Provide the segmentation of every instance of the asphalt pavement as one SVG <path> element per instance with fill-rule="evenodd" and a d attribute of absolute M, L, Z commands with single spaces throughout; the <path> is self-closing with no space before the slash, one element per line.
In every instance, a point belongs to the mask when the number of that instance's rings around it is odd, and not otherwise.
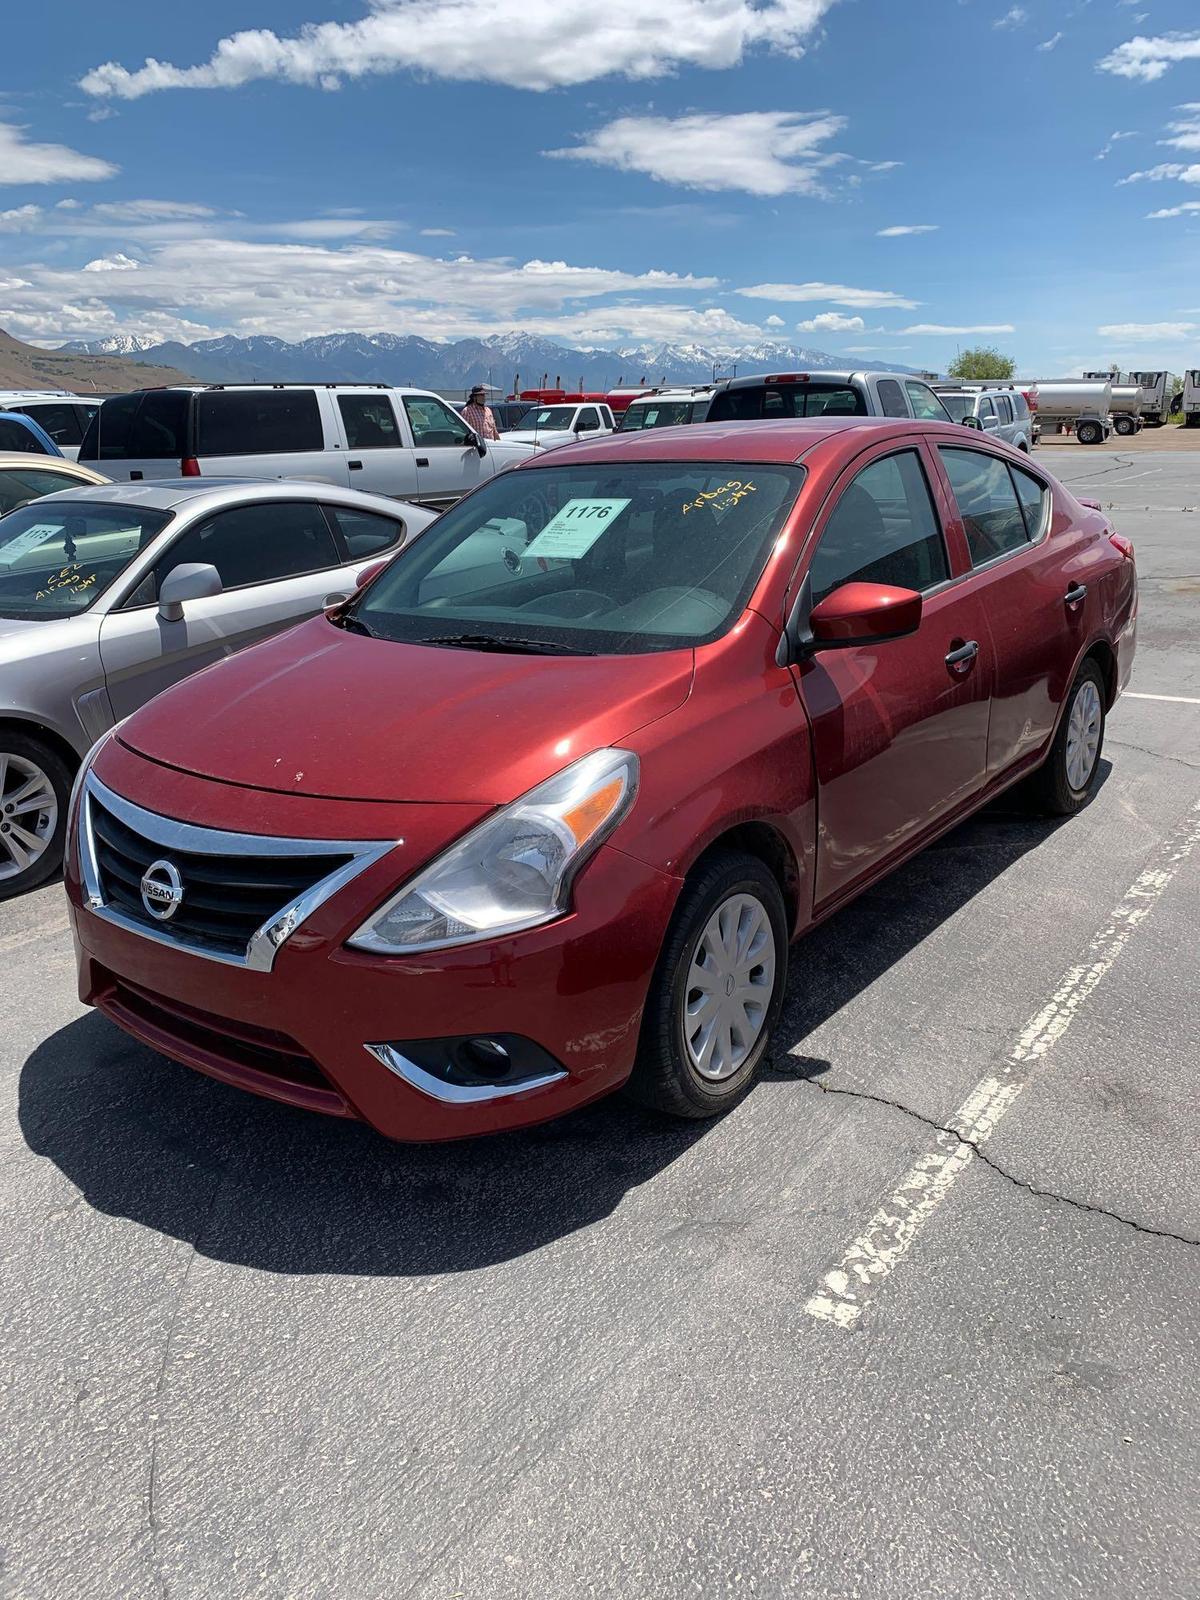
<path fill-rule="evenodd" d="M 1062 449 L 1039 459 L 1106 507 L 1137 547 L 1143 599 L 1135 681 L 1110 719 L 1101 788 L 1083 815 L 1057 826 L 1001 804 L 962 826 L 796 947 L 776 1061 L 755 1094 L 717 1125 L 669 1126 L 614 1100 L 532 1133 L 451 1147 L 393 1147 L 367 1131 L 255 1100 L 160 1059 L 78 1004 L 60 885 L 0 907 L 0 1006 L 1 1593 L 13 1600 L 309 1600 L 551 1600 L 809 1596 L 845 1600 L 1193 1598 L 1197 1592 L 1200 1286 L 1197 930 L 1200 906 L 1200 453 Z"/>

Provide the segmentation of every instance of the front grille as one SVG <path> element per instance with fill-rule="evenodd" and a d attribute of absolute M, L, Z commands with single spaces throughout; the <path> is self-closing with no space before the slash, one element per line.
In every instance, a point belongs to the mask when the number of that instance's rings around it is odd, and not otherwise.
<path fill-rule="evenodd" d="M 104 902 L 120 909 L 125 915 L 183 943 L 237 955 L 244 954 L 256 931 L 328 874 L 351 861 L 351 856 L 234 857 L 169 850 L 139 835 L 93 798 L 91 808 L 91 824 Z M 149 915 L 141 895 L 141 879 L 151 864 L 165 857 L 171 860 L 183 882 L 183 899 L 177 912 L 166 923 Z"/>
<path fill-rule="evenodd" d="M 179 822 L 141 808 L 111 791 L 89 772 L 84 782 L 78 833 L 79 857 L 87 910 L 144 936 L 217 960 L 270 971 L 277 950 L 318 906 L 393 848 L 394 841 L 350 842 L 294 839 L 225 832 Z M 151 867 L 150 892 L 167 890 L 177 903 L 169 916 L 152 915 L 142 883 Z"/>

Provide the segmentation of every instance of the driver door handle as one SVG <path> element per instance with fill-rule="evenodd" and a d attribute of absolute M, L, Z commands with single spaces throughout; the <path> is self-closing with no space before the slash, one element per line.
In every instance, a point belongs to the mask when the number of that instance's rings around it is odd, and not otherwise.
<path fill-rule="evenodd" d="M 979 646 L 976 641 L 968 641 L 950 650 L 945 657 L 945 663 L 955 675 L 964 676 L 971 669 L 978 654 Z"/>
<path fill-rule="evenodd" d="M 430 463 L 428 457 L 417 457 L 415 463 L 416 467 L 429 467 Z"/>
<path fill-rule="evenodd" d="M 1069 606 L 1078 605 L 1087 595 L 1087 584 L 1075 583 L 1069 587 L 1064 596 L 1064 602 Z"/>

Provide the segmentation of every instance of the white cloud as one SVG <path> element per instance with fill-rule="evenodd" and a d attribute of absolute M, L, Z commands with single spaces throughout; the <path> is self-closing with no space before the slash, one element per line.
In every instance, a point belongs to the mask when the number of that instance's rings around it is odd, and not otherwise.
<path fill-rule="evenodd" d="M 1200 152 L 1200 105 L 1187 104 L 1177 108 L 1188 115 L 1168 124 L 1167 131 L 1170 136 L 1159 141 L 1159 143 L 1185 152 Z"/>
<path fill-rule="evenodd" d="M 185 202 L 140 199 L 127 201 L 98 203 L 91 208 L 92 215 L 103 220 L 125 222 L 212 218 L 219 214 L 210 207 Z"/>
<path fill-rule="evenodd" d="M 1115 144 L 1121 141 L 1138 136 L 1137 131 L 1118 131 L 1113 133 L 1094 159 L 1101 160 L 1106 159 L 1111 152 Z"/>
<path fill-rule="evenodd" d="M 734 292 L 746 297 L 786 302 L 806 302 L 823 301 L 852 308 L 871 309 L 887 308 L 914 309 L 920 303 L 893 292 L 858 288 L 841 284 L 813 281 L 798 284 L 782 283 L 764 283 L 741 288 Z"/>
<path fill-rule="evenodd" d="M 82 268 L 83 271 L 92 273 L 122 271 L 135 271 L 140 269 L 140 262 L 122 253 L 117 253 L 110 257 L 97 258 L 90 261 Z"/>
<path fill-rule="evenodd" d="M 861 333 L 866 331 L 863 318 L 856 316 L 848 317 L 838 312 L 818 313 L 812 318 L 798 322 L 795 327 L 797 332 Z"/>
<path fill-rule="evenodd" d="M 796 56 L 835 0 L 640 0 L 635 6 L 610 6 L 582 0 L 369 0 L 370 14 L 356 21 L 307 24 L 285 38 L 268 29 L 246 30 L 221 39 L 206 62 L 185 68 L 150 58 L 134 72 L 113 61 L 87 72 L 79 86 L 93 96 L 131 99 L 169 88 L 232 88 L 263 79 L 328 88 L 340 80 L 407 70 L 454 80 L 489 81 L 537 91 L 575 85 L 614 75 L 640 80 L 661 77 L 681 67 L 724 69 L 738 66 L 748 50 L 761 45 Z"/>
<path fill-rule="evenodd" d="M 1098 63 L 1099 70 L 1127 78 L 1150 82 L 1160 78 L 1174 65 L 1187 60 L 1200 60 L 1200 33 L 1174 33 L 1152 37 L 1138 36 L 1118 46 Z"/>
<path fill-rule="evenodd" d="M 1012 324 L 950 326 L 934 324 L 917 324 L 898 330 L 903 335 L 947 336 L 1011 334 L 1016 331 Z"/>
<path fill-rule="evenodd" d="M 1036 46 L 1037 50 L 1043 53 L 1054 50 L 1064 37 L 1063 31 L 1059 31 Z"/>
<path fill-rule="evenodd" d="M 1152 168 L 1132 173 L 1118 181 L 1118 187 L 1140 181 L 1165 181 L 1176 180 L 1188 183 L 1200 183 L 1200 163 L 1189 165 L 1178 163 L 1160 163 Z"/>
<path fill-rule="evenodd" d="M 42 208 L 36 205 L 29 204 L 19 207 L 0 211 L 0 232 L 17 232 L 28 231 L 36 225 L 43 215 Z"/>
<path fill-rule="evenodd" d="M 77 210 L 81 208 L 81 202 L 73 198 L 65 198 L 55 203 L 55 210 Z"/>
<path fill-rule="evenodd" d="M 1098 337 L 1129 343 L 1144 343 L 1182 341 L 1200 332 L 1200 325 L 1189 322 L 1162 322 L 1145 324 L 1133 323 L 1100 326 L 1097 330 Z"/>
<path fill-rule="evenodd" d="M 26 141 L 23 128 L 0 121 L 0 183 L 6 186 L 16 185 L 100 180 L 114 176 L 119 169 L 109 162 L 77 152 L 63 145 L 34 143 Z"/>
<path fill-rule="evenodd" d="M 764 111 L 728 115 L 699 113 L 675 118 L 632 116 L 614 119 L 587 135 L 579 145 L 544 151 L 554 158 L 584 160 L 620 170 L 640 172 L 663 182 L 704 190 L 736 190 L 760 196 L 778 196 L 787 193 L 824 194 L 823 174 L 844 157 L 821 148 L 845 128 L 846 118 L 825 112 L 803 113 Z"/>
<path fill-rule="evenodd" d="M 775 314 L 771 314 L 765 320 L 764 325 L 768 327 L 779 328 L 786 326 L 784 319 Z"/>
<path fill-rule="evenodd" d="M 1189 201 L 1176 206 L 1157 210 L 1146 215 L 1148 220 L 1156 220 L 1176 217 L 1200 212 L 1200 201 Z"/>
<path fill-rule="evenodd" d="M 455 237 L 455 230 L 444 228 L 433 227 L 420 229 L 421 236 L 433 238 L 440 237 Z"/>
<path fill-rule="evenodd" d="M 887 227 L 878 231 L 877 236 L 887 238 L 923 234 L 939 231 L 939 225 L 920 224 L 922 225 L 895 225 Z"/>
<path fill-rule="evenodd" d="M 1008 12 L 994 21 L 993 27 L 998 29 L 1013 28 L 1023 25 L 1028 19 L 1028 14 L 1024 8 L 1015 4 Z"/>
<path fill-rule="evenodd" d="M 638 274 L 560 261 L 477 259 L 464 255 L 448 260 L 359 240 L 341 245 L 224 237 L 198 221 L 191 233 L 149 238 L 145 224 L 137 231 L 139 264 L 121 250 L 107 252 L 80 269 L 68 270 L 40 263 L 15 266 L 0 290 L 0 325 L 25 338 L 91 337 L 121 329 L 140 332 L 190 328 L 190 338 L 214 332 L 269 333 L 293 339 L 336 330 L 374 332 L 387 327 L 434 338 L 475 336 L 517 327 L 574 343 L 690 339 L 727 347 L 763 337 L 763 329 L 718 306 L 693 303 L 717 287 L 717 279 L 650 270 Z M 187 229 L 182 222 L 156 228 Z"/>

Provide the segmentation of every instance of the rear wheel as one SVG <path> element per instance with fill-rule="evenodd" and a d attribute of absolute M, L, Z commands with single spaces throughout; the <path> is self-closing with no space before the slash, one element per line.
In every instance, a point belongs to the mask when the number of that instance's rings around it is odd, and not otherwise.
<path fill-rule="evenodd" d="M 1120 416 L 1115 419 L 1114 424 L 1115 431 L 1120 435 L 1127 436 L 1134 434 L 1135 430 L 1135 425 L 1132 418 L 1125 416 Z"/>
<path fill-rule="evenodd" d="M 1105 725 L 1106 688 L 1098 663 L 1090 658 L 1082 664 L 1068 696 L 1066 708 L 1047 759 L 1030 781 L 1030 798 L 1036 808 L 1049 815 L 1071 815 L 1081 809 L 1091 797 L 1098 777 Z"/>
<path fill-rule="evenodd" d="M 58 869 L 62 861 L 71 778 L 58 754 L 36 739 L 14 732 L 0 729 L 0 900 L 11 897 L 43 883 Z"/>
<path fill-rule="evenodd" d="M 644 1011 L 638 1056 L 626 1093 L 653 1109 L 689 1119 L 712 1117 L 729 1109 L 752 1087 L 781 1007 L 786 979 L 787 922 L 783 896 L 776 879 L 758 858 L 740 852 L 720 851 L 704 860 L 685 884 L 660 955 Z"/>
<path fill-rule="evenodd" d="M 1102 442 L 1104 435 L 1103 429 L 1098 422 L 1083 421 L 1077 427 L 1076 432 L 1079 443 L 1083 445 L 1095 445 Z"/>

